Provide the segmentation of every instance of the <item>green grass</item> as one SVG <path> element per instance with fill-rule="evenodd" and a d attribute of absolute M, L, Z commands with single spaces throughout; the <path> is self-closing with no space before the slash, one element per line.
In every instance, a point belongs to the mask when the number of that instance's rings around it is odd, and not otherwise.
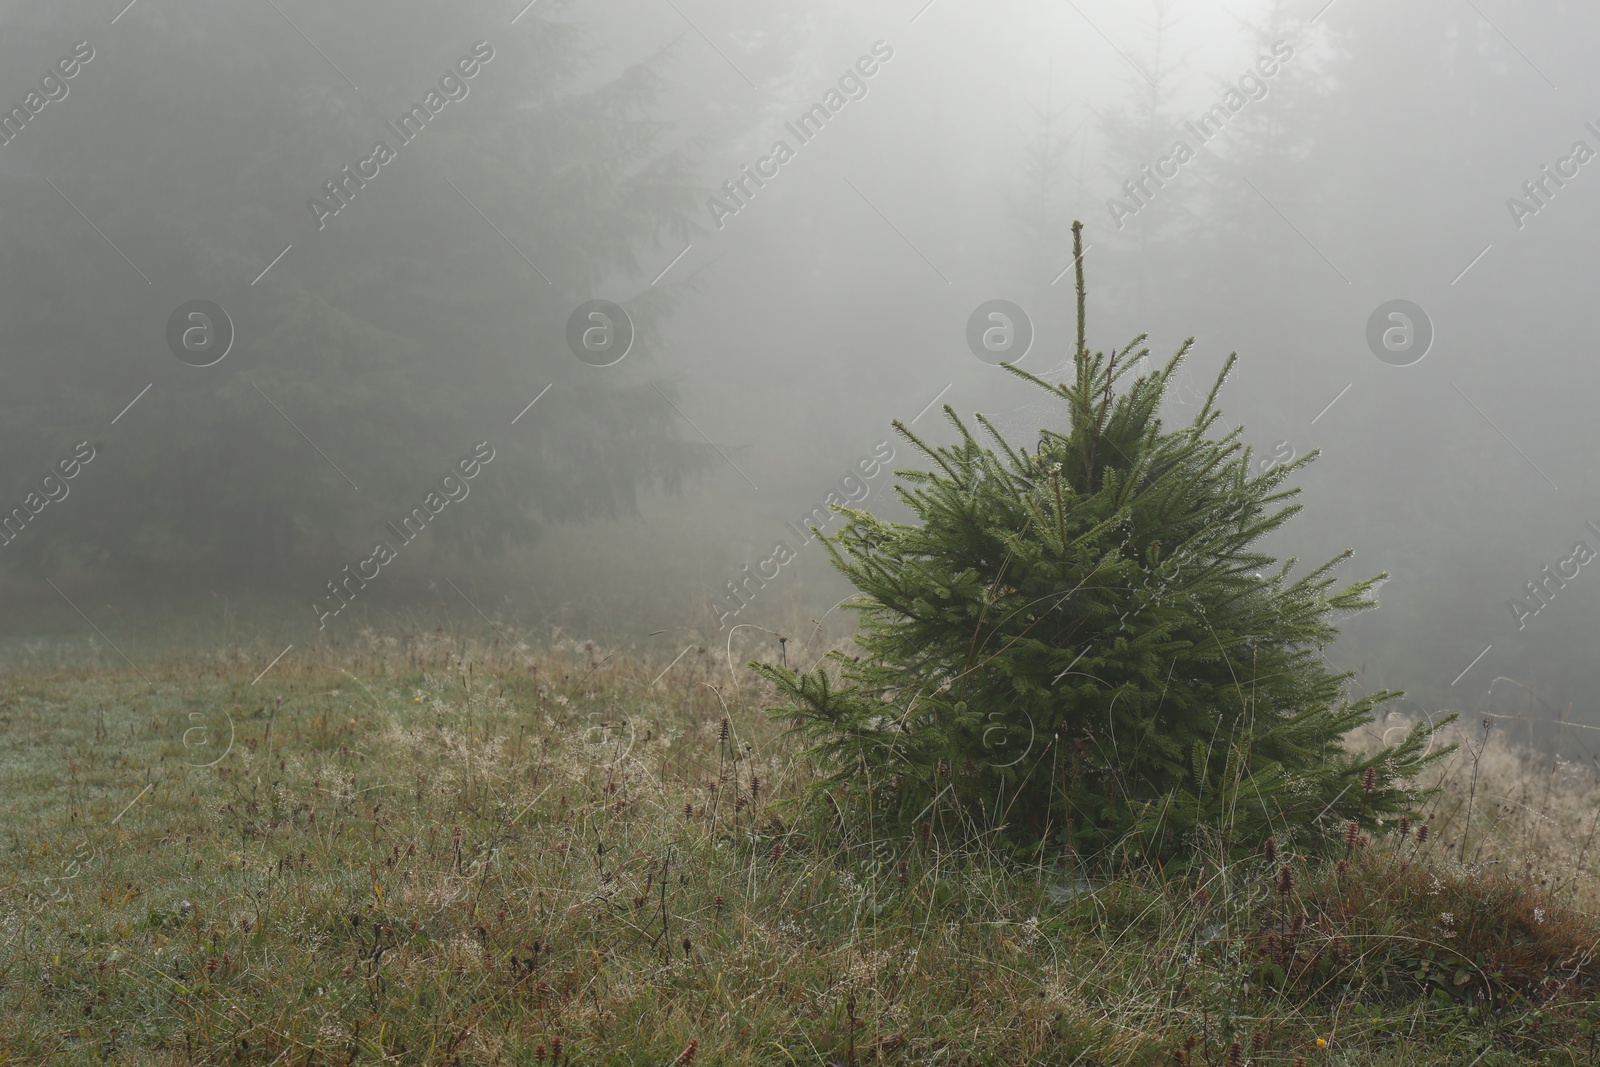
<path fill-rule="evenodd" d="M 259 664 L 15 673 L 0 679 L 0 1063 L 552 1064 L 560 1063 L 938 1064 L 1226 1064 L 1231 1043 L 1253 1064 L 1573 1064 L 1594 1062 L 1599 938 L 1587 841 L 1593 786 L 1559 763 L 1547 775 L 1511 750 L 1470 746 L 1448 771 L 1429 842 L 1397 834 L 1352 847 L 1345 867 L 1308 867 L 1292 855 L 1216 868 L 1177 883 L 1140 869 L 1085 883 L 1055 865 L 1018 866 L 936 830 L 916 841 L 887 839 L 792 805 L 811 774 L 804 757 L 766 719 L 755 681 L 734 688 L 718 652 L 689 654 L 673 667 L 574 645 L 527 654 L 422 635 L 312 662 L 296 654 L 252 686 Z"/>

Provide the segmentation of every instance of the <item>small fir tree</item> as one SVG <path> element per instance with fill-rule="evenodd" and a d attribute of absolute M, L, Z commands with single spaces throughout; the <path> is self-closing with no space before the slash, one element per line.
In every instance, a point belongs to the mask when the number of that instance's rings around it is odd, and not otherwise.
<path fill-rule="evenodd" d="M 1350 698 L 1320 652 L 1336 636 L 1333 615 L 1369 608 L 1382 575 L 1337 588 L 1332 573 L 1350 550 L 1298 578 L 1252 547 L 1298 511 L 1284 482 L 1316 453 L 1256 476 L 1237 429 L 1213 440 L 1214 401 L 1235 357 L 1229 359 L 1192 424 L 1169 431 L 1157 417 L 1164 389 L 1193 343 L 1186 340 L 1166 366 L 1116 388 L 1144 354 L 1143 335 L 1110 356 L 1085 347 L 1081 223 L 1073 224 L 1078 316 L 1075 380 L 1054 385 L 1010 365 L 1007 369 L 1068 402 L 1068 426 L 1041 430 L 1035 450 L 1015 449 L 979 414 L 977 420 L 999 449 L 984 448 L 948 405 L 958 443 L 932 447 L 896 420 L 895 429 L 932 463 L 930 470 L 900 470 L 897 491 L 918 521 L 898 524 L 847 508 L 848 523 L 825 541 L 835 564 L 859 589 L 859 656 L 837 652 L 812 672 L 754 662 L 786 702 L 771 710 L 807 739 L 824 775 L 819 787 L 864 805 L 874 822 L 999 834 L 1029 851 L 1053 847 L 1065 855 L 1164 858 L 1254 850 L 1269 834 L 1314 852 L 1329 835 L 1305 832 L 1320 826 L 1368 825 L 1412 810 L 1420 796 L 1406 782 L 1443 751 L 1430 753 L 1432 725 L 1417 724 L 1399 744 L 1364 755 L 1347 750 L 1343 739 L 1397 691 Z"/>

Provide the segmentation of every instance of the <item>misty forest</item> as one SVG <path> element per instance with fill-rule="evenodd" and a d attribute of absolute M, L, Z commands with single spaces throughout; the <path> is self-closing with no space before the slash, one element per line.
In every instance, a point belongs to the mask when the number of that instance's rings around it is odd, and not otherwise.
<path fill-rule="evenodd" d="M 1600 327 L 1588 258 L 1600 221 L 1599 11 L 1572 1 L 968 0 L 346 0 L 0 2 L 0 794 L 0 1065 L 1071 1065 L 1089 1067 L 1600 1064 L 1600 576 L 1600 478 L 1587 462 L 1600 370 L 1584 354 Z"/>

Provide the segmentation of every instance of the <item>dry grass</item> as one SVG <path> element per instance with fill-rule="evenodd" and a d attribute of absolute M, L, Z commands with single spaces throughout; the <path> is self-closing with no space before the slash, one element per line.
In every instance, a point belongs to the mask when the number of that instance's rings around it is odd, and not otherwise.
<path fill-rule="evenodd" d="M 1492 732 L 1452 758 L 1419 845 L 1416 828 L 1352 846 L 1345 865 L 1308 866 L 1291 854 L 1209 870 L 1200 882 L 1174 885 L 1138 869 L 1087 883 L 1051 867 L 1010 865 L 969 842 L 888 839 L 792 805 L 812 771 L 760 710 L 763 694 L 747 673 L 736 688 L 721 649 L 652 661 L 570 640 L 538 650 L 419 633 L 284 662 L 253 687 L 259 659 L 133 671 L 39 671 L 0 679 L 0 762 L 7 786 L 0 893 L 0 1063 L 798 1063 L 1225 1064 L 1232 1052 L 1257 1064 L 1590 1063 L 1597 924 L 1591 840 L 1600 785 L 1579 767 L 1517 752 Z"/>

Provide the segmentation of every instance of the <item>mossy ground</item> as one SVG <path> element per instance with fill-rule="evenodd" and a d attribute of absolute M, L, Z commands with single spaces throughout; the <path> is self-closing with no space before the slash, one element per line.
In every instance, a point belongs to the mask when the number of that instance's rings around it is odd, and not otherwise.
<path fill-rule="evenodd" d="M 0 680 L 0 1063 L 561 1064 L 1154 1064 L 1180 1062 L 1268 1064 L 1574 1064 L 1595 1062 L 1600 936 L 1592 852 L 1595 785 L 1569 765 L 1471 737 L 1448 769 L 1424 844 L 1413 830 L 1353 844 L 1344 865 L 1306 866 L 1292 852 L 1175 879 L 1144 869 L 1086 881 L 1053 863 L 1017 867 L 970 841 L 886 839 L 792 805 L 812 771 L 760 710 L 767 693 L 746 671 L 739 685 L 716 653 L 692 652 L 673 665 L 571 643 L 532 652 L 421 635 L 319 660 L 290 656 L 253 684 L 261 663 L 214 662 L 155 668 L 14 673 Z"/>

